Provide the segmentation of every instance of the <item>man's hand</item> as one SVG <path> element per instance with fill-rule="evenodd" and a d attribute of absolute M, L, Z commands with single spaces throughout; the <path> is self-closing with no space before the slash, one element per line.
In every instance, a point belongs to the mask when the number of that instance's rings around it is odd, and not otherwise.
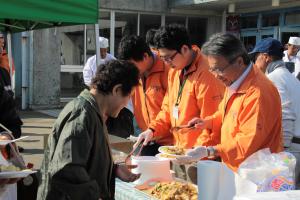
<path fill-rule="evenodd" d="M 7 178 L 3 179 L 0 178 L 0 186 L 3 186 L 7 184 L 12 184 L 17 183 L 20 179 L 21 178 L 17 178 L 5 179 Z"/>
<path fill-rule="evenodd" d="M 199 161 L 200 160 L 206 157 L 208 157 L 208 153 L 207 148 L 203 146 L 199 146 L 199 147 L 187 151 L 186 156 L 178 157 L 176 158 L 179 163 L 182 164 L 186 164 Z"/>
<path fill-rule="evenodd" d="M 138 147 L 138 143 L 139 144 L 143 141 L 144 141 L 143 144 L 144 146 L 148 144 L 153 138 L 153 131 L 151 129 L 147 129 L 147 130 L 141 133 L 138 138 L 136 143 L 133 146 L 135 149 L 137 145 Z"/>
<path fill-rule="evenodd" d="M 203 146 L 198 146 L 200 147 L 197 147 L 193 149 L 187 151 L 187 155 L 193 157 L 193 158 L 197 158 L 199 160 L 208 156 L 208 152 L 207 148 Z"/>
<path fill-rule="evenodd" d="M 12 139 L 9 134 L 5 134 L 1 133 L 0 136 L 0 140 L 12 140 Z M 0 149 L 6 148 L 5 147 L 5 145 L 0 145 Z"/>
<path fill-rule="evenodd" d="M 123 181 L 126 182 L 132 182 L 138 179 L 139 177 L 140 179 L 141 174 L 135 174 L 131 173 L 130 169 L 136 168 L 138 166 L 134 165 L 129 165 L 119 164 L 121 165 L 117 165 L 116 170 L 116 177 L 117 177 Z"/>
<path fill-rule="evenodd" d="M 199 118 L 194 118 L 188 122 L 189 127 L 190 126 L 194 126 L 195 128 L 202 129 L 212 129 L 212 119 L 210 118 L 201 119 Z"/>

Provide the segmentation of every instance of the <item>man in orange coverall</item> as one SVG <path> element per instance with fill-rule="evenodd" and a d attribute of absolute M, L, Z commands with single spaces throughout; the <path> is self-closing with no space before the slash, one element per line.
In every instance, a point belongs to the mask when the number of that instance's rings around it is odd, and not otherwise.
<path fill-rule="evenodd" d="M 161 109 L 162 102 L 166 92 L 168 84 L 168 77 L 169 67 L 161 60 L 159 56 L 152 52 L 145 40 L 141 37 L 133 35 L 123 37 L 119 45 L 118 52 L 118 58 L 120 59 L 127 60 L 133 63 L 139 68 L 140 74 L 139 86 L 135 87 L 134 92 L 132 96 L 132 100 L 134 113 L 135 118 L 139 127 L 144 132 L 148 127 L 151 121 L 154 120 Z M 173 139 L 171 135 L 167 135 L 159 139 L 155 143 L 143 148 L 142 155 L 150 155 L 152 156 L 158 153 L 158 147 L 161 145 L 173 145 Z"/>
<path fill-rule="evenodd" d="M 197 46 L 192 46 L 186 28 L 180 25 L 173 24 L 157 30 L 154 40 L 160 56 L 163 61 L 171 67 L 168 77 L 168 88 L 162 105 L 162 109 L 157 116 L 156 119 L 151 121 L 147 130 L 141 133 L 135 146 L 140 142 L 144 140 L 143 144 L 147 145 L 149 141 L 157 140 L 168 135 L 173 135 L 175 141 L 175 145 L 184 148 L 190 148 L 197 144 L 200 145 L 212 145 L 217 142 L 211 140 L 211 136 L 208 132 L 185 128 L 179 130 L 173 127 L 187 124 L 194 116 L 200 116 L 203 118 L 212 114 L 216 111 L 220 102 L 223 97 L 224 87 L 220 81 L 216 79 L 208 70 L 208 66 L 207 59 L 202 54 L 200 50 Z"/>
<path fill-rule="evenodd" d="M 204 54 L 208 56 L 208 62 L 212 73 L 226 85 L 226 89 L 223 100 L 220 105 L 218 111 L 214 114 L 208 117 L 195 118 L 188 123 L 194 125 L 198 128 L 202 128 L 210 129 L 214 135 L 220 135 L 221 139 L 220 143 L 216 145 L 207 147 L 201 146 L 187 152 L 188 156 L 182 160 L 198 160 L 206 157 L 211 158 L 219 156 L 226 165 L 233 170 L 236 171 L 241 163 L 252 154 L 261 149 L 269 147 L 272 153 L 283 151 L 282 141 L 281 108 L 280 97 L 276 88 L 271 82 L 256 66 L 251 63 L 247 53 L 241 41 L 234 36 L 230 34 L 219 33 L 212 36 L 203 46 L 202 50 Z"/>
<path fill-rule="evenodd" d="M 5 38 L 4 34 L 0 32 L 0 67 L 1 67 L 7 70 L 7 71 L 10 75 L 10 69 L 9 64 L 8 55 L 5 49 Z M 14 63 L 12 66 L 13 72 L 14 70 Z"/>

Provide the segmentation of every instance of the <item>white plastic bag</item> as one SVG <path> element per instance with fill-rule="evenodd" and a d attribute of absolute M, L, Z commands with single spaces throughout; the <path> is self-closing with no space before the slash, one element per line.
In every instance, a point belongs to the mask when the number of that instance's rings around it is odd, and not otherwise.
<path fill-rule="evenodd" d="M 275 153 L 271 153 L 269 149 L 262 149 L 249 157 L 241 164 L 238 170 L 238 174 L 243 178 L 251 181 L 257 185 L 257 192 L 281 191 L 294 190 L 295 188 L 295 170 L 296 160 L 294 156 L 290 153 L 286 152 Z"/>

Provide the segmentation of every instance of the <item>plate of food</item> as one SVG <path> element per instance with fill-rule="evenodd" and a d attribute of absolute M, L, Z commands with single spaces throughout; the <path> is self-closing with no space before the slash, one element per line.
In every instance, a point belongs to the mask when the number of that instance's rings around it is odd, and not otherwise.
<path fill-rule="evenodd" d="M 163 146 L 159 147 L 158 151 L 163 154 L 167 155 L 172 156 L 175 158 L 178 157 L 185 156 L 186 152 L 189 149 L 180 148 L 182 147 L 172 146 Z"/>
<path fill-rule="evenodd" d="M 176 156 L 171 155 L 162 153 L 159 153 L 155 155 L 155 157 L 163 159 L 174 160 L 176 159 Z"/>
<path fill-rule="evenodd" d="M 174 181 L 170 182 L 164 182 L 158 183 L 151 189 L 147 191 L 147 193 L 156 198 L 162 200 L 177 199 L 181 200 L 182 199 L 197 200 L 198 196 L 198 190 L 196 186 L 190 183 L 186 183 L 179 181 Z"/>
<path fill-rule="evenodd" d="M 35 173 L 38 171 L 34 171 L 30 169 L 26 169 L 22 170 L 20 168 L 13 165 L 1 165 L 0 168 L 0 178 L 24 178 L 31 174 Z"/>

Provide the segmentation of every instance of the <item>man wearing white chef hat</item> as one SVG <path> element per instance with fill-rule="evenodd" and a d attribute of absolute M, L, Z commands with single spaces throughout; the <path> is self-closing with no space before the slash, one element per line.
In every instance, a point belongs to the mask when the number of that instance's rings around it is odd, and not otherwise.
<path fill-rule="evenodd" d="M 294 75 L 297 77 L 300 71 L 300 56 L 296 54 L 299 52 L 300 46 L 300 37 L 290 37 L 287 45 L 288 47 L 288 48 L 284 53 L 283 61 L 285 62 L 289 62 L 294 63 Z"/>
<path fill-rule="evenodd" d="M 84 83 L 88 86 L 90 86 L 91 80 L 94 76 L 95 75 L 97 70 L 96 55 L 94 55 L 88 59 L 84 67 L 83 72 Z M 115 60 L 116 58 L 112 55 L 108 53 L 107 54 L 107 49 L 109 46 L 108 42 L 109 42 L 107 38 L 101 37 L 99 37 L 100 49 L 100 54 L 101 58 L 100 60 L 100 64 L 103 64 L 110 60 Z"/>

